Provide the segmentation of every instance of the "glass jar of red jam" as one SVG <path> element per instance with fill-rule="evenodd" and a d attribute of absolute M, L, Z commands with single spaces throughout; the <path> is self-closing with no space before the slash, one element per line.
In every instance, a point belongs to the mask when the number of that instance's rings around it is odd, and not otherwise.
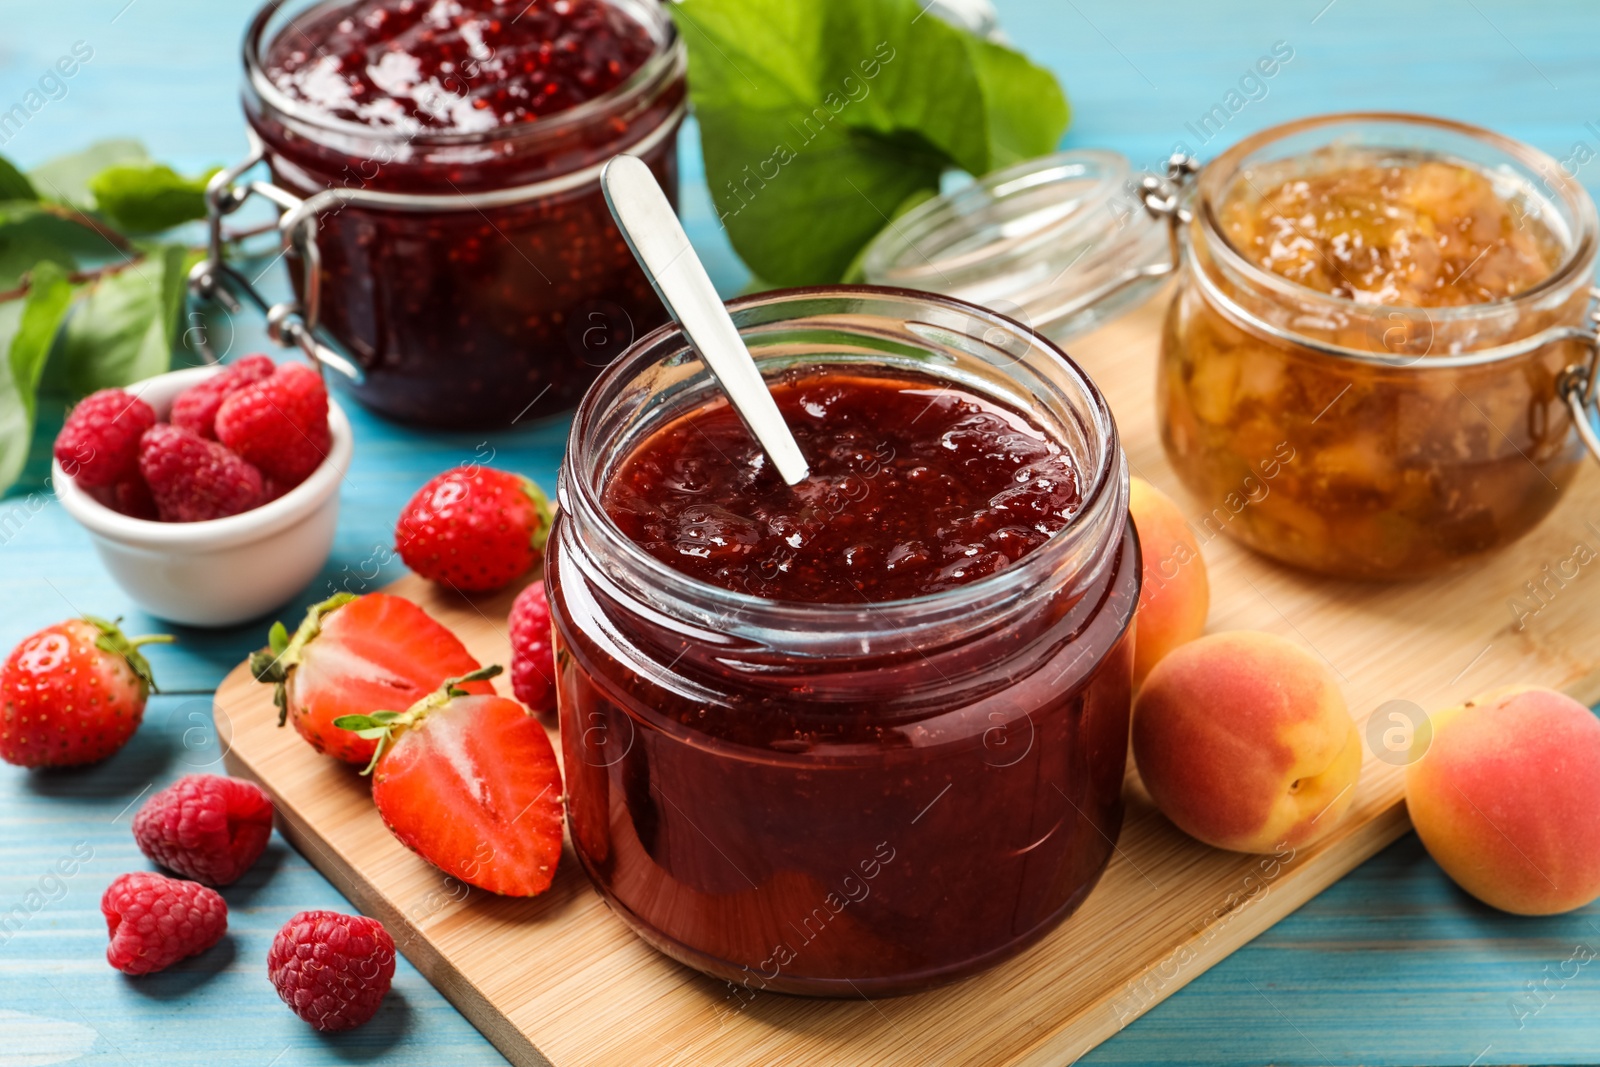
<path fill-rule="evenodd" d="M 605 363 L 666 317 L 606 210 L 597 175 L 606 159 L 623 152 L 643 157 L 672 196 L 677 188 L 676 137 L 685 109 L 685 51 L 662 4 L 652 0 L 276 0 L 260 10 L 245 36 L 245 112 L 278 189 L 254 189 L 294 211 L 294 222 L 314 230 L 314 248 L 288 258 L 302 314 L 361 370 L 352 392 L 364 405 L 406 422 L 439 425 L 503 425 L 572 408 Z"/>
<path fill-rule="evenodd" d="M 1058 348 L 997 315 L 948 298 L 901 290 L 838 287 L 774 292 L 733 301 L 729 308 L 811 465 L 811 477 L 792 490 L 782 485 L 678 330 L 658 329 L 606 370 L 581 405 L 573 424 L 547 560 L 571 835 L 580 861 L 615 912 L 652 946 L 748 994 L 752 991 L 851 996 L 911 992 L 989 967 L 1045 935 L 1080 904 L 1106 866 L 1121 824 L 1139 552 L 1127 511 L 1127 469 L 1113 420 L 1097 388 Z"/>

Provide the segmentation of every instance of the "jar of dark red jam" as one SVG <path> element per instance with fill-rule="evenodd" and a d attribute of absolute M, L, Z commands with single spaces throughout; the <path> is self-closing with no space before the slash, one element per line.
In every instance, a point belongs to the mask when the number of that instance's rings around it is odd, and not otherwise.
<path fill-rule="evenodd" d="M 1102 874 L 1120 827 L 1131 680 L 1131 621 L 1139 590 L 1139 552 L 1127 512 L 1127 468 L 1111 415 L 1095 385 L 1058 349 L 1004 318 L 952 299 L 900 290 L 840 287 L 767 293 L 734 301 L 729 308 L 811 465 L 811 477 L 791 491 L 781 485 L 678 330 L 658 329 L 606 370 L 577 412 L 560 481 L 561 510 L 548 547 L 547 578 L 555 629 L 570 832 L 580 861 L 614 910 L 646 941 L 679 961 L 748 990 L 847 996 L 904 993 L 967 975 L 1021 951 L 1073 912 Z"/>
<path fill-rule="evenodd" d="M 685 108 L 685 51 L 662 4 L 652 0 L 335 0 L 277 0 L 261 9 L 245 37 L 245 111 L 278 188 L 304 203 L 296 217 L 314 227 L 315 261 L 289 256 L 302 313 L 364 372 L 352 391 L 363 404 L 403 421 L 439 425 L 500 425 L 570 409 L 605 364 L 666 317 L 608 214 L 598 182 L 599 167 L 618 152 L 641 156 L 673 197 L 677 175 L 675 140 Z"/>

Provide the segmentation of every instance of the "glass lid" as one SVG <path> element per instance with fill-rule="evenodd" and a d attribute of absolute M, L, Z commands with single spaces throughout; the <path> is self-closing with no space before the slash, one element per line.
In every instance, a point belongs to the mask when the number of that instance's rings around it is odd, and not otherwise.
<path fill-rule="evenodd" d="M 986 306 L 1057 342 L 1075 336 L 1145 301 L 1172 270 L 1168 224 L 1144 209 L 1140 174 L 1118 153 L 1101 150 L 1076 150 L 1024 162 L 922 204 L 890 224 L 867 248 L 862 260 L 864 282 L 934 292 Z"/>

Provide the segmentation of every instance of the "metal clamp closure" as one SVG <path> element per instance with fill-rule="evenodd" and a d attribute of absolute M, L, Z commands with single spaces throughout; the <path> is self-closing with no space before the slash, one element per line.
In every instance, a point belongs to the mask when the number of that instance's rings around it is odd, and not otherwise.
<path fill-rule="evenodd" d="M 217 302 L 233 314 L 247 301 L 265 316 L 269 338 L 283 347 L 299 347 L 318 368 L 331 368 L 359 385 L 365 378 L 361 367 L 316 337 L 316 327 L 320 309 L 320 254 L 316 242 L 316 216 L 300 212 L 307 202 L 267 181 L 241 181 L 242 177 L 264 159 L 264 146 L 254 131 L 249 131 L 250 151 L 243 161 L 214 175 L 207 187 L 208 229 L 208 256 L 194 266 L 189 275 L 189 289 L 198 299 Z M 265 198 L 282 212 L 278 224 L 285 256 L 298 256 L 303 266 L 304 292 L 295 300 L 271 304 L 244 275 L 227 262 L 225 251 L 228 239 L 223 222 L 254 196 Z M 201 353 L 214 362 L 218 358 L 205 347 Z"/>
<path fill-rule="evenodd" d="M 380 211 L 426 213 L 486 210 L 535 201 L 598 183 L 605 160 L 540 182 L 479 193 L 433 194 L 385 193 L 361 188 L 333 187 L 303 198 L 264 180 L 243 180 L 246 174 L 265 159 L 265 146 L 254 129 L 247 129 L 249 152 L 245 159 L 213 176 L 207 189 L 209 239 L 207 257 L 190 271 L 189 288 L 198 299 L 218 302 L 232 314 L 248 301 L 265 316 L 269 337 L 282 346 L 299 348 L 320 368 L 330 368 L 358 384 L 365 379 L 361 367 L 319 337 L 322 277 L 320 251 L 316 240 L 320 216 L 351 206 Z M 293 300 L 271 304 L 225 257 L 229 237 L 223 221 L 255 196 L 263 197 L 281 212 L 277 225 L 285 257 L 296 257 L 302 266 L 302 291 Z M 623 150 L 645 156 L 677 132 L 688 108 L 685 100 L 648 132 Z M 202 354 L 215 363 L 216 355 L 203 345 Z"/>
<path fill-rule="evenodd" d="M 1150 268 L 1143 276 L 1163 276 L 1177 273 L 1181 264 L 1181 244 L 1182 230 L 1192 219 L 1192 214 L 1183 203 L 1185 192 L 1202 165 L 1194 158 L 1182 153 L 1174 153 L 1167 161 L 1165 178 L 1145 173 L 1140 183 L 1139 191 L 1140 200 L 1152 218 L 1166 221 L 1170 259 L 1164 269 Z"/>
<path fill-rule="evenodd" d="M 1593 456 L 1600 461 L 1600 434 L 1597 434 L 1590 410 L 1597 400 L 1596 391 L 1597 380 L 1600 376 L 1600 288 L 1592 288 L 1585 329 L 1575 332 L 1573 339 L 1582 342 L 1587 349 L 1587 361 L 1572 364 L 1565 368 L 1557 380 L 1557 393 L 1565 400 L 1580 438 Z"/>

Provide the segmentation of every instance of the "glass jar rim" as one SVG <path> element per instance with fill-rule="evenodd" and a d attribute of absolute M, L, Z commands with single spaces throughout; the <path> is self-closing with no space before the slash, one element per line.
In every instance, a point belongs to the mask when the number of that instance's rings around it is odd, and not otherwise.
<path fill-rule="evenodd" d="M 1027 556 L 1003 570 L 967 584 L 918 597 L 859 605 L 778 600 L 713 585 L 677 570 L 643 550 L 617 526 L 603 506 L 600 493 L 588 473 L 600 468 L 598 434 L 591 432 L 599 415 L 628 389 L 647 367 L 693 352 L 677 325 L 670 323 L 641 338 L 607 368 L 586 393 L 574 416 L 559 482 L 560 506 L 583 524 L 582 528 L 656 588 L 671 589 L 698 605 L 799 630 L 811 630 L 835 638 L 855 630 L 873 630 L 872 622 L 914 616 L 915 625 L 933 627 L 950 623 L 974 607 L 1009 601 L 1038 587 L 1044 577 L 1060 569 L 1081 546 L 1084 530 L 1099 528 L 1104 515 L 1124 494 L 1118 493 L 1126 469 L 1115 421 L 1103 394 L 1083 369 L 1057 346 L 1010 319 L 966 301 L 920 291 L 877 286 L 837 285 L 772 290 L 728 301 L 730 314 L 822 299 L 899 301 L 934 305 L 1038 345 L 1046 357 L 1059 362 L 1087 403 L 1100 453 L 1079 510 L 1064 527 Z"/>
<path fill-rule="evenodd" d="M 264 40 L 269 21 L 293 0 L 266 0 L 247 25 L 241 48 L 247 86 L 264 105 L 298 123 L 333 134 L 369 140 L 378 144 L 402 144 L 424 148 L 478 147 L 493 144 L 512 144 L 543 140 L 583 126 L 649 94 L 654 87 L 687 70 L 687 49 L 663 3 L 645 6 L 630 3 L 624 12 L 649 29 L 656 47 L 650 56 L 628 79 L 599 96 L 530 122 L 498 126 L 480 132 L 434 131 L 410 132 L 338 118 L 288 95 L 267 76 L 263 60 L 265 52 L 278 37 Z M 307 11 L 343 6 L 351 0 L 317 0 Z"/>
<path fill-rule="evenodd" d="M 1593 264 L 1600 245 L 1600 226 L 1594 202 L 1585 189 L 1553 157 L 1526 143 L 1473 124 L 1419 113 L 1376 112 L 1337 112 L 1310 116 L 1273 126 L 1244 138 L 1202 167 L 1193 198 L 1198 206 L 1194 220 L 1206 236 L 1208 253 L 1254 285 L 1288 299 L 1365 316 L 1424 311 L 1431 322 L 1458 323 L 1513 312 L 1538 301 L 1573 281 L 1573 276 Z M 1318 128 L 1363 122 L 1429 128 L 1478 140 L 1541 175 L 1553 195 L 1565 201 L 1574 214 L 1574 233 L 1561 263 L 1544 279 L 1514 296 L 1481 303 L 1421 309 L 1415 306 L 1365 303 L 1307 287 L 1260 266 L 1242 254 L 1224 234 L 1217 213 L 1217 201 L 1246 158 L 1260 148 L 1293 135 Z M 1402 361 L 1394 365 L 1443 365 L 1432 356 L 1418 364 Z M 1194 271 L 1192 240 L 1186 250 L 1189 269 Z M 1375 356 L 1376 362 L 1392 362 Z"/>

